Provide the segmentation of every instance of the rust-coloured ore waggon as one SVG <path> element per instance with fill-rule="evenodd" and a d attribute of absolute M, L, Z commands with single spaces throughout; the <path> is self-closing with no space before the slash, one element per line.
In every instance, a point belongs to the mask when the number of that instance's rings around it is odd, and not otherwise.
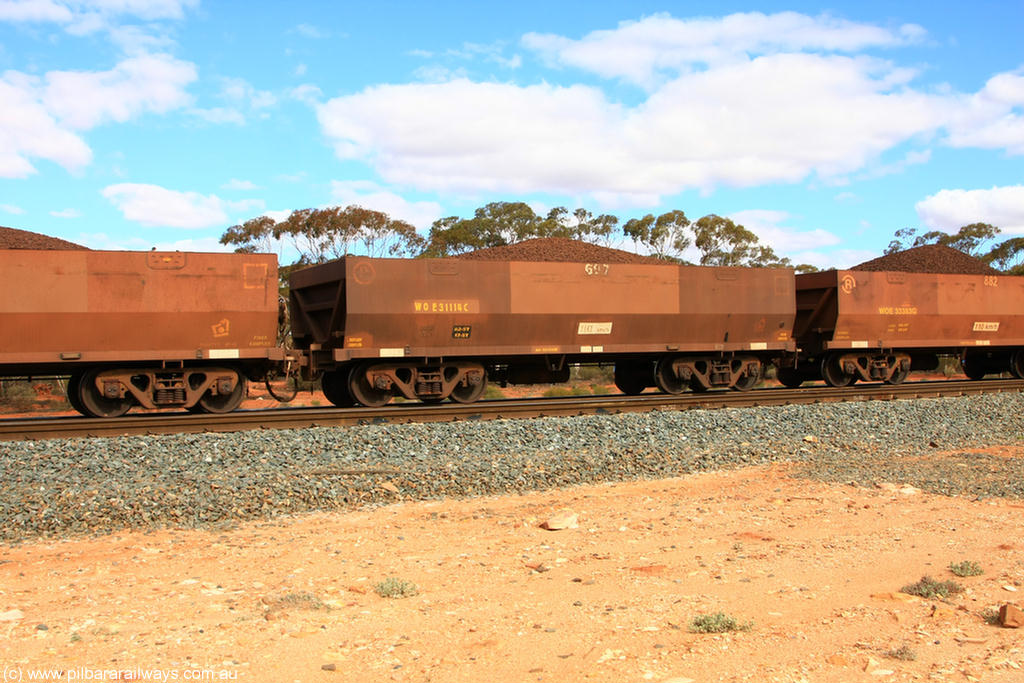
<path fill-rule="evenodd" d="M 723 387 L 748 390 L 762 378 L 766 364 L 781 355 L 795 353 L 792 330 L 795 313 L 793 270 L 695 267 L 670 264 L 534 262 L 443 259 L 379 259 L 348 257 L 296 271 L 290 277 L 290 304 L 293 341 L 309 377 L 322 373 L 323 392 L 334 405 L 380 406 L 396 395 L 431 402 L 447 399 L 469 403 L 483 395 L 488 379 L 504 384 L 528 384 L 566 381 L 572 365 L 614 364 L 616 385 L 626 394 L 636 394 L 653 385 L 668 393 Z"/>
<path fill-rule="evenodd" d="M 245 378 L 257 379 L 284 356 L 276 342 L 278 321 L 277 262 L 274 255 L 110 251 L 9 249 L 0 251 L 0 376 L 69 375 L 68 398 L 73 407 L 89 417 L 120 416 L 136 405 L 148 408 L 181 407 L 208 412 L 225 412 L 235 409 L 244 397 Z"/>
<path fill-rule="evenodd" d="M 801 351 L 795 365 L 786 362 L 779 369 L 779 381 L 792 388 L 807 380 L 821 378 L 831 386 L 844 386 L 859 380 L 901 383 L 910 371 L 936 369 L 939 354 L 960 356 L 965 374 L 975 380 L 991 373 L 1007 372 L 1024 379 L 1024 277 L 989 274 L 942 274 L 884 271 L 833 270 L 796 276 L 796 320 L 794 330 Z"/>

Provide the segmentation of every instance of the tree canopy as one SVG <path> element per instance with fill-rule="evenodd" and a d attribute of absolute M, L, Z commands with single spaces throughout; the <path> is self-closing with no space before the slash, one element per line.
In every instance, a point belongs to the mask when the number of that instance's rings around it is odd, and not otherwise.
<path fill-rule="evenodd" d="M 354 253 L 376 256 L 446 257 L 480 249 L 508 245 L 534 238 L 562 237 L 610 246 L 617 237 L 630 238 L 638 248 L 660 258 L 682 263 L 696 249 L 700 265 L 729 266 L 793 267 L 789 259 L 779 257 L 771 247 L 762 243 L 755 233 L 727 218 L 711 214 L 692 222 L 681 209 L 630 219 L 619 230 L 619 218 L 610 214 L 595 214 L 581 207 L 571 211 L 564 207 L 553 208 L 544 216 L 539 215 L 525 202 L 493 202 L 476 209 L 472 218 L 444 217 L 433 223 L 424 239 L 411 224 L 359 206 L 298 209 L 280 221 L 264 215 L 228 228 L 219 240 L 241 252 L 281 252 L 286 245 L 298 253 L 298 264 L 318 263 Z M 811 265 L 798 265 L 797 271 L 817 270 Z"/>
<path fill-rule="evenodd" d="M 889 254 L 909 248 L 932 244 L 936 244 L 950 247 L 977 258 L 1008 274 L 1024 275 L 1024 238 L 1020 237 L 1007 239 L 1001 242 L 995 241 L 1001 230 L 993 225 L 979 222 L 963 226 L 955 233 L 948 233 L 941 231 L 931 231 L 918 235 L 915 228 L 904 228 L 897 231 L 884 253 Z"/>

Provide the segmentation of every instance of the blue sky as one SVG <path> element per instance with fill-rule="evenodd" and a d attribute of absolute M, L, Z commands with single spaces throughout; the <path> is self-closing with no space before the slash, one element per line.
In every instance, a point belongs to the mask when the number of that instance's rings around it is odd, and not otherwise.
<path fill-rule="evenodd" d="M 97 248 L 222 250 L 217 240 L 227 227 L 265 213 L 276 217 L 304 207 L 358 204 L 410 221 L 425 233 L 437 217 L 464 215 L 491 201 L 528 201 L 540 214 L 558 205 L 628 218 L 680 208 L 692 219 L 711 213 L 733 217 L 794 262 L 845 267 L 878 255 L 899 227 L 952 230 L 974 221 L 996 224 L 1007 235 L 1024 234 L 1024 2 L 846 2 L 837 4 L 708 2 L 249 2 L 185 0 L 0 0 L 0 224 L 45 233 Z"/>

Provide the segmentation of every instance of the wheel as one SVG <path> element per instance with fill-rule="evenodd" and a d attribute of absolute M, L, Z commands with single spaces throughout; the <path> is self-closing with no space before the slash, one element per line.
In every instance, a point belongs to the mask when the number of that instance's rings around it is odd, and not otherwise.
<path fill-rule="evenodd" d="M 656 366 L 655 373 L 655 382 L 658 388 L 662 391 L 669 394 L 680 394 L 684 392 L 687 386 L 687 381 L 680 379 L 675 373 L 672 368 L 673 358 L 666 356 L 659 360 Z"/>
<path fill-rule="evenodd" d="M 966 356 L 960 360 L 965 374 L 970 380 L 980 380 L 984 378 L 988 371 L 984 361 L 974 356 Z"/>
<path fill-rule="evenodd" d="M 347 373 L 339 371 L 326 371 L 321 376 L 320 381 L 322 390 L 327 400 L 337 407 L 347 408 L 354 406 L 354 400 L 349 390 Z"/>
<path fill-rule="evenodd" d="M 71 407 L 76 411 L 83 415 L 88 415 L 85 410 L 81 402 L 80 397 L 81 373 L 76 373 L 71 375 L 66 386 L 66 398 Z"/>
<path fill-rule="evenodd" d="M 821 374 L 824 381 L 829 385 L 833 387 L 844 387 L 850 385 L 855 379 L 854 375 L 845 373 L 840 366 L 839 356 L 826 356 L 821 363 Z"/>
<path fill-rule="evenodd" d="M 782 385 L 788 388 L 798 388 L 803 383 L 804 379 L 803 374 L 794 368 L 788 367 L 780 367 L 777 371 L 777 379 Z"/>
<path fill-rule="evenodd" d="M 1017 350 L 1012 354 L 1010 368 L 1012 375 L 1017 378 L 1024 379 L 1024 350 Z"/>
<path fill-rule="evenodd" d="M 461 382 L 454 387 L 450 393 L 450 397 L 453 402 L 465 404 L 476 402 L 484 394 L 487 384 L 487 377 L 486 372 L 481 369 L 479 375 L 481 378 L 478 384 L 473 384 L 467 381 L 464 383 Z"/>
<path fill-rule="evenodd" d="M 392 399 L 391 391 L 378 389 L 369 383 L 366 373 L 372 366 L 368 364 L 358 364 L 352 368 L 349 376 L 348 387 L 351 394 L 358 404 L 368 407 L 379 407 L 388 403 Z"/>
<path fill-rule="evenodd" d="M 246 387 L 246 380 L 236 371 L 231 371 L 235 377 L 235 386 L 229 394 L 212 394 L 212 389 L 207 391 L 196 404 L 203 412 L 217 414 L 232 412 L 240 406 L 245 395 Z"/>
<path fill-rule="evenodd" d="M 689 387 L 692 392 L 699 393 L 704 393 L 710 390 L 711 386 L 707 383 L 699 376 L 695 374 L 691 378 L 689 382 Z"/>
<path fill-rule="evenodd" d="M 909 369 L 904 369 L 900 367 L 897 367 L 890 378 L 886 380 L 886 383 L 894 385 L 902 384 L 907 378 L 909 374 Z"/>
<path fill-rule="evenodd" d="M 637 395 L 643 392 L 649 385 L 648 379 L 644 376 L 646 371 L 646 365 L 628 364 L 616 364 L 614 372 L 614 381 L 615 385 L 623 394 L 630 395 Z"/>
<path fill-rule="evenodd" d="M 78 384 L 77 394 L 83 414 L 91 417 L 110 418 L 122 416 L 131 408 L 132 402 L 130 398 L 108 398 L 97 388 L 95 380 L 101 371 L 95 369 L 84 371 Z"/>
<path fill-rule="evenodd" d="M 736 382 L 731 388 L 737 391 L 748 391 L 754 387 L 761 379 L 760 365 L 757 366 L 758 371 L 746 374 L 740 376 Z"/>

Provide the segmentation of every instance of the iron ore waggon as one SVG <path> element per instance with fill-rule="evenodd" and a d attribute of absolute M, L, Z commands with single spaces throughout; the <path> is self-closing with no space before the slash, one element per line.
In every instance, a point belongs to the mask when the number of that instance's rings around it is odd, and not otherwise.
<path fill-rule="evenodd" d="M 934 370 L 938 365 L 938 355 L 959 355 L 966 376 L 979 380 L 987 374 L 1007 372 L 1024 379 L 1024 277 L 989 274 L 942 274 L 888 271 L 833 270 L 796 276 L 796 319 L 794 331 L 801 352 L 795 365 L 779 367 L 779 381 L 793 388 L 805 380 L 821 378 L 831 386 L 844 386 L 858 380 L 902 383 L 910 370 Z"/>
<path fill-rule="evenodd" d="M 426 401 L 473 402 L 484 393 L 488 379 L 504 384 L 529 384 L 567 381 L 572 365 L 614 364 L 615 384 L 626 394 L 636 394 L 653 385 L 670 393 L 719 387 L 748 390 L 762 378 L 767 363 L 796 349 L 792 334 L 796 303 L 792 269 L 715 268 L 662 264 L 481 261 L 450 259 L 377 259 L 349 257 L 293 272 L 290 283 L 292 337 L 309 377 L 321 374 L 325 396 L 336 405 L 381 406 L 395 396 Z"/>
<path fill-rule="evenodd" d="M 179 407 L 208 412 L 228 412 L 238 407 L 245 393 L 245 378 L 256 379 L 284 357 L 276 342 L 278 317 L 277 262 L 274 255 L 72 250 L 0 249 L 0 376 L 70 376 L 67 393 L 70 404 L 83 414 L 98 417 L 120 416 L 136 405 L 148 408 Z"/>

